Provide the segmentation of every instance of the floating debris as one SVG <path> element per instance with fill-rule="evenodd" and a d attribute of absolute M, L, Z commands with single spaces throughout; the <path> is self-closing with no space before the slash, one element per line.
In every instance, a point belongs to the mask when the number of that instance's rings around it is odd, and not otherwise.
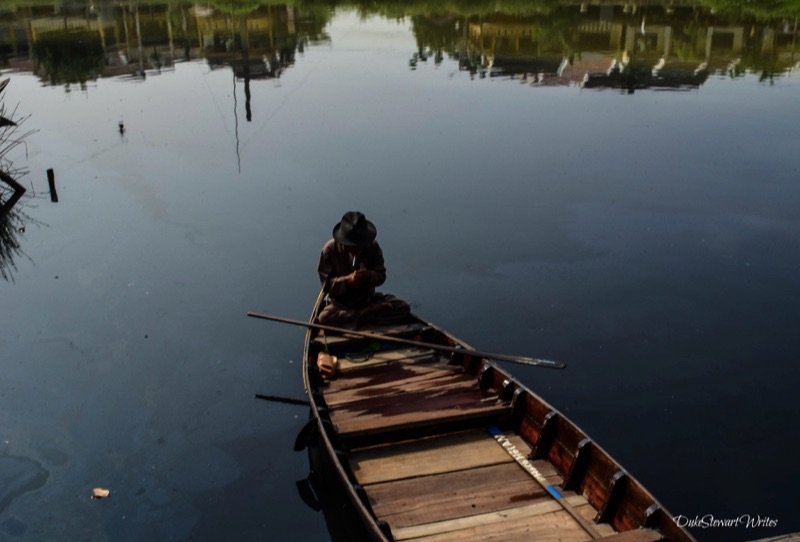
<path fill-rule="evenodd" d="M 101 499 L 109 497 L 110 493 L 110 490 L 103 488 L 99 488 L 99 487 L 93 489 L 92 496 L 93 499 Z"/>

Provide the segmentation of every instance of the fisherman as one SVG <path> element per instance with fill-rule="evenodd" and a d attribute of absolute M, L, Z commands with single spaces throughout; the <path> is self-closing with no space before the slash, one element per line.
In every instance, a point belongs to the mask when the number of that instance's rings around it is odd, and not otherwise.
<path fill-rule="evenodd" d="M 408 304 L 392 295 L 377 293 L 374 289 L 386 281 L 386 271 L 382 251 L 376 239 L 377 233 L 376 227 L 360 212 L 352 211 L 346 213 L 333 229 L 333 238 L 327 241 L 322 249 L 318 269 L 320 279 L 327 291 L 326 304 L 318 316 L 318 321 L 326 325 L 353 324 L 357 327 L 365 323 L 389 324 L 401 321 L 408 317 L 410 310 Z"/>

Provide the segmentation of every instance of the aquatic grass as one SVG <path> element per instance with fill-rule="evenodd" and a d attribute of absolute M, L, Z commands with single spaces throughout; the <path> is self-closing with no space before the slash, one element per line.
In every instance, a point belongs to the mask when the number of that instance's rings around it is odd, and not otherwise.
<path fill-rule="evenodd" d="M 0 91 L 0 138 L 0 278 L 9 281 L 13 281 L 13 273 L 16 269 L 16 258 L 24 255 L 19 240 L 20 235 L 24 232 L 26 221 L 30 219 L 16 204 L 25 192 L 24 188 L 17 181 L 27 173 L 27 169 L 17 166 L 9 157 L 9 153 L 16 148 L 25 145 L 26 138 L 31 135 L 31 131 L 23 132 L 21 128 L 24 123 L 29 117 L 21 115 L 16 107 L 8 111 L 3 100 L 4 86 Z"/>

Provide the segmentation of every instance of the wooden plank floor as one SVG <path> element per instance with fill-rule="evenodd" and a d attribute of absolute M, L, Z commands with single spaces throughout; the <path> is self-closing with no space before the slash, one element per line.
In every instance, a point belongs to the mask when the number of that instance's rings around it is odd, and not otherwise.
<path fill-rule="evenodd" d="M 341 376 L 331 381 L 324 393 L 332 422 L 340 435 L 344 437 L 368 435 L 421 426 L 491 416 L 508 410 L 508 404 L 502 401 L 492 392 L 482 391 L 477 385 L 476 379 L 457 367 L 444 364 L 436 356 L 424 357 L 415 350 L 413 355 L 375 366 L 368 366 Z"/>
<path fill-rule="evenodd" d="M 512 463 L 513 459 L 484 431 L 474 430 L 442 436 L 357 450 L 351 454 L 351 467 L 358 480 L 362 485 L 403 479 L 505 463 Z"/>
<path fill-rule="evenodd" d="M 501 464 L 375 484 L 370 486 L 369 492 L 374 512 L 395 527 L 401 528 L 466 516 L 473 515 L 475 510 L 490 512 L 528 504 L 545 496 L 545 490 L 528 477 L 519 476 L 520 467 L 515 463 Z"/>
<path fill-rule="evenodd" d="M 580 542 L 593 539 L 568 512 L 532 478 L 482 426 L 476 429 L 354 449 L 350 457 L 350 466 L 358 482 L 364 489 L 376 516 L 388 524 L 396 540 L 433 542 L 454 541 L 543 541 Z M 480 390 L 475 378 L 458 367 L 445 364 L 431 351 L 409 348 L 376 353 L 366 362 L 344 363 L 342 372 L 326 386 L 324 396 L 332 422 L 342 437 L 372 435 L 420 426 L 472 419 L 481 420 L 508 411 L 509 405 L 493 393 Z M 566 500 L 583 517 L 592 520 L 598 512 L 581 496 L 565 491 Z M 549 461 L 538 460 L 533 464 L 551 485 L 560 485 L 563 481 Z M 530 447 L 518 435 L 507 435 L 523 454 L 530 453 Z M 597 531 L 606 536 L 615 534 L 609 525 L 597 525 Z"/>
<path fill-rule="evenodd" d="M 560 540 L 566 542 L 578 542 L 592 539 L 575 520 L 484 430 L 472 430 L 419 440 L 372 447 L 353 451 L 351 467 L 358 481 L 364 488 L 376 515 L 388 523 L 396 540 L 435 542 L 450 540 Z M 568 501 L 581 513 L 593 519 L 597 512 L 582 496 L 567 491 Z M 549 462 L 538 460 L 533 463 L 553 484 L 562 482 Z M 603 536 L 615 533 L 609 525 L 596 525 Z M 514 438 L 522 446 L 522 439 Z"/>
<path fill-rule="evenodd" d="M 496 541 L 523 542 L 536 541 L 583 542 L 592 539 L 569 514 L 560 509 L 558 504 L 551 499 L 529 505 L 492 513 L 480 514 L 447 522 L 398 531 L 395 535 L 397 541 L 412 540 L 422 542 L 481 542 Z"/>

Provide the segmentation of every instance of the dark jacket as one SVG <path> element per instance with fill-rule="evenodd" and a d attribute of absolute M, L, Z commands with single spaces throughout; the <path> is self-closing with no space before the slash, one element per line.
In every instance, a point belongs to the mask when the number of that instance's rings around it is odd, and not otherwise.
<path fill-rule="evenodd" d="M 328 292 L 331 300 L 337 305 L 348 308 L 359 308 L 368 305 L 376 287 L 384 283 L 386 279 L 386 271 L 382 251 L 376 240 L 361 250 L 355 261 L 342 245 L 331 239 L 322 248 L 318 269 L 320 279 L 323 284 L 329 279 L 331 283 Z M 368 270 L 368 279 L 358 287 L 353 287 L 342 282 L 337 282 L 335 278 L 345 276 L 360 268 Z"/>

